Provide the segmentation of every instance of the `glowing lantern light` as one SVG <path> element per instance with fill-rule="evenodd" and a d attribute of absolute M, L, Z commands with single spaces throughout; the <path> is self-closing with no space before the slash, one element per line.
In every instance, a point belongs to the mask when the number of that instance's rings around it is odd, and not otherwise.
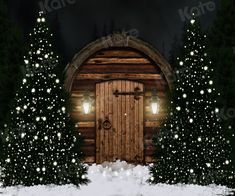
<path fill-rule="evenodd" d="M 159 110 L 159 106 L 158 101 L 157 92 L 155 88 L 152 94 L 152 98 L 151 105 L 152 113 L 154 114 L 158 114 Z"/>
<path fill-rule="evenodd" d="M 83 98 L 83 105 L 82 103 L 83 110 L 85 114 L 89 114 L 91 110 L 91 103 L 92 101 L 90 97 L 88 92 L 86 93 L 85 94 Z"/>

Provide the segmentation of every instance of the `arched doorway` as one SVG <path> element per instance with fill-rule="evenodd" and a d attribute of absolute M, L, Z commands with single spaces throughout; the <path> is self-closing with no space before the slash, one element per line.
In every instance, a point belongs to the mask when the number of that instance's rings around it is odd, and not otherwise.
<path fill-rule="evenodd" d="M 91 163 L 95 162 L 100 164 L 104 161 L 113 161 L 119 159 L 134 163 L 144 163 L 153 161 L 151 157 L 154 149 L 152 143 L 152 137 L 159 129 L 160 124 L 166 113 L 165 109 L 166 94 L 172 87 L 172 70 L 169 64 L 160 53 L 148 44 L 138 39 L 129 36 L 125 34 L 114 34 L 91 43 L 75 56 L 70 64 L 66 67 L 66 78 L 65 87 L 71 94 L 74 107 L 71 114 L 73 119 L 77 122 L 77 128 L 84 138 L 85 142 L 84 150 L 85 156 L 85 162 Z M 156 94 L 158 98 L 159 111 L 156 113 L 151 110 L 151 104 Z"/>

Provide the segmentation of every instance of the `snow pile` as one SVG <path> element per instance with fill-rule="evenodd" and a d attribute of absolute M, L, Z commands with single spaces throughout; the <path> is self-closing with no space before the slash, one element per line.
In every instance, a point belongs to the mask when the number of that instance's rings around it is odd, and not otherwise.
<path fill-rule="evenodd" d="M 97 165 L 95 164 L 89 167 L 88 177 L 92 181 L 87 186 L 83 186 L 79 189 L 73 185 L 55 186 L 45 186 L 23 187 L 9 187 L 4 189 L 0 189 L 0 195 L 3 196 L 68 196 L 113 196 L 190 196 L 208 196 L 227 195 L 231 190 L 225 187 L 219 186 L 210 186 L 206 187 L 194 185 L 172 185 L 160 184 L 152 186 L 145 182 L 149 177 L 148 167 L 139 165 L 135 166 L 122 162 L 118 161 L 114 163 L 105 163 L 101 165 Z"/>

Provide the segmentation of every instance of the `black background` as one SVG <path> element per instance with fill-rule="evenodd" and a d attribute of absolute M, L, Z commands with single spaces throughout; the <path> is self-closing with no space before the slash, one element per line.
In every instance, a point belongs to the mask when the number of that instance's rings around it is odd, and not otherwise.
<path fill-rule="evenodd" d="M 36 22 L 37 12 L 41 9 L 39 4 L 47 5 L 51 10 L 45 14 L 48 20 L 49 26 L 55 36 L 55 46 L 62 58 L 68 63 L 75 54 L 89 43 L 100 37 L 107 35 L 116 31 L 128 31 L 133 30 L 138 32 L 138 37 L 151 44 L 159 50 L 164 56 L 168 57 L 172 44 L 176 38 L 180 40 L 183 30 L 184 22 L 179 14 L 179 10 L 190 9 L 194 7 L 198 7 L 200 3 L 213 3 L 216 5 L 214 10 L 211 11 L 204 7 L 204 12 L 199 16 L 201 20 L 204 30 L 208 30 L 214 19 L 219 5 L 217 0 L 189 0 L 144 0 L 58 0 L 54 0 L 54 6 L 62 5 L 61 9 L 56 9 L 51 6 L 53 0 L 41 0 L 37 1 L 33 0 L 10 0 L 9 5 L 10 15 L 14 23 L 18 25 L 23 32 L 25 41 Z"/>

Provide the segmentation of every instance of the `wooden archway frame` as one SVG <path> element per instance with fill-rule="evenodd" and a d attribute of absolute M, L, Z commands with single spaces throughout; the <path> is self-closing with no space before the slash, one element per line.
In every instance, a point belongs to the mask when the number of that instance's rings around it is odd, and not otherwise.
<path fill-rule="evenodd" d="M 74 56 L 71 63 L 67 65 L 66 69 L 65 70 L 66 75 L 65 84 L 65 89 L 69 92 L 71 91 L 72 85 L 77 69 L 90 57 L 97 52 L 103 49 L 113 47 L 121 47 L 125 48 L 126 47 L 135 49 L 143 53 L 147 56 L 158 65 L 167 81 L 170 89 L 174 88 L 173 87 L 173 71 L 170 65 L 164 57 L 154 48 L 149 44 L 141 40 L 123 33 L 116 33 L 118 34 L 113 34 L 106 37 L 104 37 L 93 42 L 89 44 Z"/>

